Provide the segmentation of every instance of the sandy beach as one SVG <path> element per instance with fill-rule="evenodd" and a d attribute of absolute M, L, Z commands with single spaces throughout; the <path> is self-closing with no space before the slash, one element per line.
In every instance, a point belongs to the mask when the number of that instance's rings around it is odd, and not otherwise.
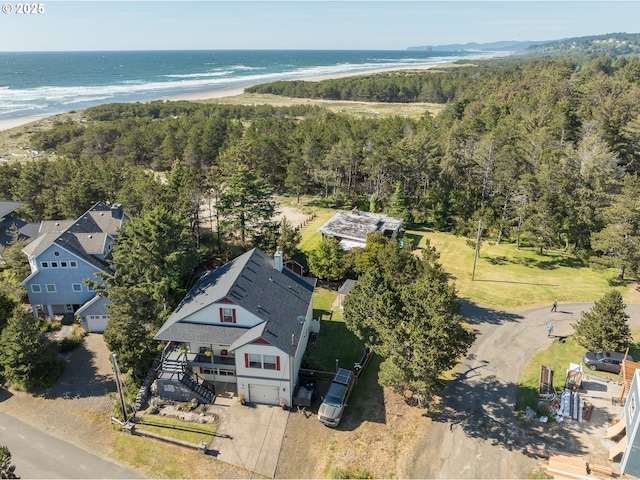
<path fill-rule="evenodd" d="M 404 67 L 398 67 L 382 68 L 357 72 L 352 72 L 338 73 L 290 79 L 285 81 L 307 81 L 314 82 L 331 79 L 335 79 L 355 76 L 366 75 L 385 72 L 405 70 L 425 70 L 443 66 L 445 64 L 420 65 Z M 245 89 L 255 85 L 256 84 L 238 87 L 205 91 L 195 92 L 172 96 L 167 98 L 169 100 L 205 100 L 243 94 Z"/>
<path fill-rule="evenodd" d="M 253 85 L 242 86 L 210 90 L 180 94 L 167 97 L 158 98 L 157 100 L 168 100 L 173 101 L 182 100 L 193 101 L 213 99 L 239 95 L 243 94 L 245 89 Z M 302 77 L 294 80 L 311 81 L 318 81 L 378 73 L 393 71 L 408 70 L 424 70 L 442 66 L 443 64 L 436 65 L 431 64 L 429 65 L 418 65 L 407 67 L 396 67 L 384 68 L 355 72 L 348 72 L 306 77 Z M 0 131 L 7 130 L 30 123 L 49 117 L 56 116 L 55 115 L 46 115 L 28 116 L 9 119 L 0 119 Z"/>

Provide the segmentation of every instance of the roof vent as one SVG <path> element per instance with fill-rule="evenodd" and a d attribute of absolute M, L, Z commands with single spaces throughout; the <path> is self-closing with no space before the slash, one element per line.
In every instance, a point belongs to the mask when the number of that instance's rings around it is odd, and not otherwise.
<path fill-rule="evenodd" d="M 295 334 L 292 334 L 291 339 L 291 344 L 292 346 L 295 345 Z"/>
<path fill-rule="evenodd" d="M 298 323 L 304 324 L 306 321 L 306 317 L 304 316 L 298 316 L 297 319 L 300 322 Z"/>
<path fill-rule="evenodd" d="M 94 237 L 90 234 L 89 233 L 88 238 L 92 239 L 90 238 L 92 238 Z"/>

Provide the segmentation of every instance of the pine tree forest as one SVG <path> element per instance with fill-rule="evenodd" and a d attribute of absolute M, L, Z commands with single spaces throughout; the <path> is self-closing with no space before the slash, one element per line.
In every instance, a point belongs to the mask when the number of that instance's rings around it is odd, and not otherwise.
<path fill-rule="evenodd" d="M 472 65 L 459 64 L 454 68 L 369 75 L 310 84 L 298 82 L 260 87 L 276 94 L 325 98 L 330 90 L 333 98 L 401 102 L 429 102 L 445 104 L 437 117 L 426 112 L 421 116 L 356 117 L 311 105 L 276 107 L 265 105 L 241 106 L 177 101 L 104 105 L 83 111 L 83 121 L 57 121 L 52 128 L 32 135 L 30 148 L 56 154 L 49 158 L 0 166 L 0 198 L 29 202 L 22 210 L 31 222 L 51 218 L 75 218 L 98 200 L 122 203 L 134 217 L 163 203 L 185 218 L 195 239 L 199 240 L 198 203 L 214 197 L 226 204 L 228 228 L 241 228 L 243 245 L 245 213 L 236 206 L 228 188 L 242 186 L 252 190 L 241 194 L 256 199 L 251 214 L 268 217 L 274 210 L 261 191 L 291 196 L 312 195 L 329 206 L 388 212 L 402 210 L 413 224 L 474 238 L 479 219 L 484 226 L 483 235 L 497 242 L 512 242 L 538 249 L 561 248 L 598 256 L 601 261 L 632 272 L 638 271 L 640 254 L 627 239 L 638 235 L 640 210 L 638 206 L 640 159 L 640 60 L 634 56 L 590 58 L 508 58 Z M 159 172 L 167 182 L 156 180 Z"/>

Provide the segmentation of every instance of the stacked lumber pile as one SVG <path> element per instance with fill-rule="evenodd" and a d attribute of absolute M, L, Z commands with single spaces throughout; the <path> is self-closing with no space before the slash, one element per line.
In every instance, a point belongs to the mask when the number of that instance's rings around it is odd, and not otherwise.
<path fill-rule="evenodd" d="M 546 469 L 546 473 L 555 477 L 574 479 L 590 479 L 605 478 L 613 476 L 613 471 L 611 467 L 607 465 L 601 465 L 586 461 L 582 458 L 563 455 L 551 455 Z"/>

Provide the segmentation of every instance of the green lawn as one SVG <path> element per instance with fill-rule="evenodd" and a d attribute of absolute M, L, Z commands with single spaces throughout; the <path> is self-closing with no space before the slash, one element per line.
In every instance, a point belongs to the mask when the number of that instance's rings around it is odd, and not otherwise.
<path fill-rule="evenodd" d="M 316 216 L 306 227 L 301 230 L 302 239 L 299 245 L 300 250 L 305 253 L 308 254 L 315 249 L 320 242 L 322 237 L 320 233 L 317 230 L 337 212 L 337 210 L 325 208 L 314 210 Z"/>
<path fill-rule="evenodd" d="M 337 309 L 331 313 L 331 307 L 337 296 L 337 292 L 324 288 L 316 288 L 313 298 L 314 310 L 314 318 L 321 318 L 320 331 L 315 345 L 309 345 L 305 357 L 305 363 L 312 369 L 331 372 L 335 371 L 337 358 L 339 367 L 352 369 L 355 362 L 360 360 L 364 351 L 364 343 L 348 330 L 344 321 L 342 313 Z"/>
<path fill-rule="evenodd" d="M 187 442 L 197 444 L 201 441 L 210 442 L 217 430 L 218 424 L 205 424 L 181 421 L 181 420 L 164 416 L 145 414 L 142 418 L 143 424 L 136 427 L 138 428 Z"/>
<path fill-rule="evenodd" d="M 425 247 L 428 238 L 440 255 L 440 261 L 455 283 L 459 296 L 479 304 L 496 308 L 518 308 L 551 303 L 555 298 L 561 302 L 596 301 L 612 288 L 610 281 L 618 274 L 616 269 L 594 270 L 574 255 L 560 251 L 546 251 L 541 256 L 532 248 L 522 248 L 518 251 L 513 243 L 497 245 L 493 242 L 484 241 L 481 248 L 480 257 L 477 261 L 474 280 L 472 280 L 474 248 L 468 244 L 466 238 L 445 233 L 415 230 L 407 232 L 418 248 Z M 624 295 L 629 288 L 625 285 L 612 287 L 619 289 Z"/>

